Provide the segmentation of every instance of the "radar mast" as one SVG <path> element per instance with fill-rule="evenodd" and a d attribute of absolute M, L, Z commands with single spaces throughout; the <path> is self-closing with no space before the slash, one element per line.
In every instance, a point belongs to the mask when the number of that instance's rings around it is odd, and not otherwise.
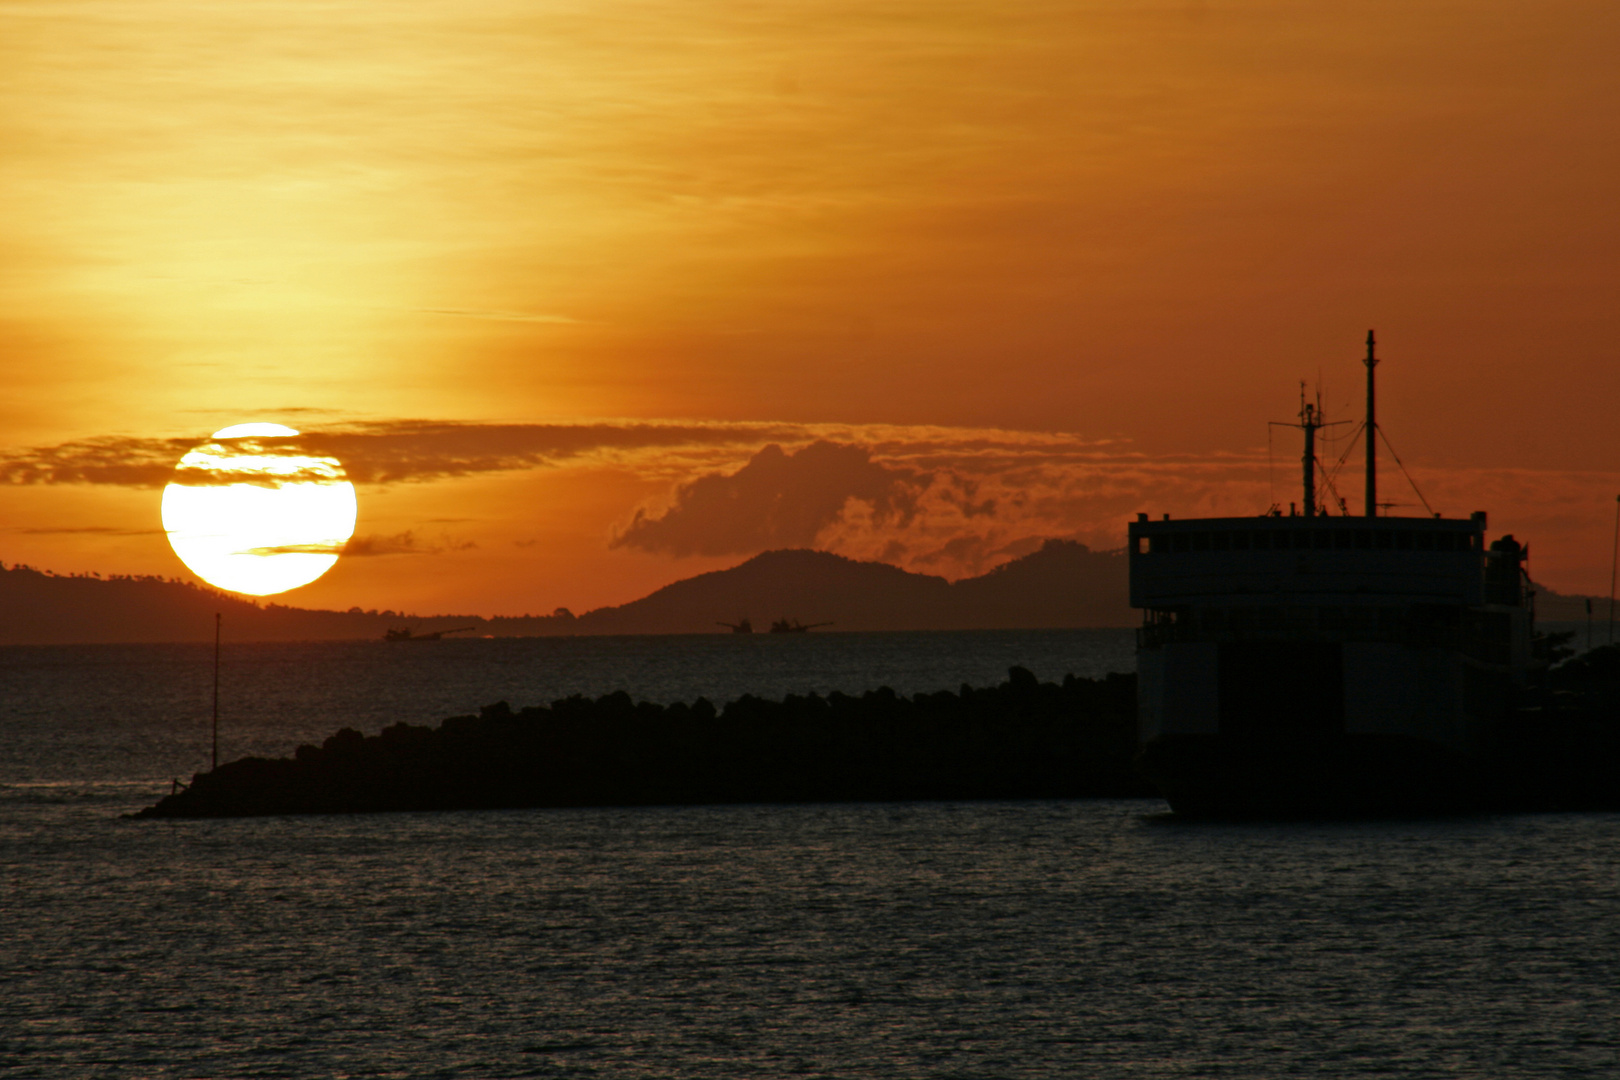
<path fill-rule="evenodd" d="M 1303 474 L 1303 516 L 1316 517 L 1315 444 L 1315 432 L 1324 425 L 1319 398 L 1314 404 L 1306 399 L 1305 383 L 1301 382 L 1301 406 L 1298 425 L 1304 433 Z"/>

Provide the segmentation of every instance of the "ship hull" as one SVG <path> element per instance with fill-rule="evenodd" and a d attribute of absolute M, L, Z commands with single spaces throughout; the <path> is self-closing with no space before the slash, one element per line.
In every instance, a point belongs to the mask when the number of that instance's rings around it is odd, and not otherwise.
<path fill-rule="evenodd" d="M 1397 734 L 1341 733 L 1251 736 L 1224 734 L 1167 734 L 1154 737 L 1144 747 L 1138 764 L 1179 816 L 1191 818 L 1267 818 L 1401 816 L 1468 812 L 1482 807 L 1483 773 L 1473 757 L 1427 740 Z"/>

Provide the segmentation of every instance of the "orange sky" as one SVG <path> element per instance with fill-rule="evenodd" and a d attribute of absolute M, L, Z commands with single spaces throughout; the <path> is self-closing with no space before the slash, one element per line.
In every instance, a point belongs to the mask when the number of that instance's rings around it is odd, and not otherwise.
<path fill-rule="evenodd" d="M 1115 547 L 1131 512 L 1248 513 L 1294 497 L 1291 438 L 1268 467 L 1266 422 L 1293 415 L 1299 378 L 1323 379 L 1330 414 L 1356 417 L 1365 330 L 1380 333 L 1381 420 L 1437 510 L 1490 510 L 1492 526 L 1530 539 L 1535 575 L 1560 590 L 1606 592 L 1620 443 L 1610 404 L 1619 397 L 1620 12 L 1612 3 L 984 2 L 280 2 L 215 5 L 169 0 L 0 2 L 0 477 L 0 559 L 68 571 L 183 574 L 157 519 L 163 469 L 191 443 L 232 422 L 281 421 L 328 438 L 359 465 L 361 551 L 286 603 L 499 613 L 593 608 L 782 543 L 805 543 L 954 576 L 980 571 L 1050 535 Z M 1385 492 L 1416 503 L 1392 474 Z"/>

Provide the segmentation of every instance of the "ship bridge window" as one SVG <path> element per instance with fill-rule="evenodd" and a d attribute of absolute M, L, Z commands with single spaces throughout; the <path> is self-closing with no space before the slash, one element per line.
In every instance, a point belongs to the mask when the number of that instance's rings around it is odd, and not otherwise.
<path fill-rule="evenodd" d="M 1211 534 L 1211 550 L 1216 551 L 1225 551 L 1229 549 L 1230 545 L 1230 533 L 1223 531 L 1216 531 Z"/>
<path fill-rule="evenodd" d="M 1444 532 L 1439 532 L 1434 535 L 1434 546 L 1436 551 L 1450 551 L 1454 550 L 1453 542 L 1454 538 L 1452 534 Z"/>
<path fill-rule="evenodd" d="M 1327 530 L 1313 530 L 1312 535 L 1313 540 L 1312 545 L 1315 549 L 1330 549 L 1333 545 L 1333 536 L 1331 531 Z"/>
<path fill-rule="evenodd" d="M 1240 530 L 1230 533 L 1230 547 L 1234 550 L 1248 550 L 1250 547 L 1250 535 L 1248 531 L 1244 530 Z"/>
<path fill-rule="evenodd" d="M 1179 552 L 1185 552 L 1189 550 L 1189 534 L 1185 532 L 1172 533 L 1173 539 L 1174 551 Z"/>
<path fill-rule="evenodd" d="M 1412 550 L 1414 537 L 1412 530 L 1400 530 L 1394 534 L 1396 548 L 1402 550 Z"/>
<path fill-rule="evenodd" d="M 1270 542 L 1271 536 L 1269 532 L 1256 530 L 1251 535 L 1251 545 L 1254 550 L 1268 550 L 1271 546 Z"/>
<path fill-rule="evenodd" d="M 1203 531 L 1199 531 L 1191 534 L 1191 546 L 1194 551 L 1208 551 L 1210 548 L 1210 533 Z"/>
<path fill-rule="evenodd" d="M 1393 533 L 1387 530 L 1377 530 L 1375 534 L 1376 548 L 1383 550 L 1393 549 Z"/>
<path fill-rule="evenodd" d="M 1354 535 L 1352 531 L 1342 529 L 1336 531 L 1334 535 L 1334 546 L 1338 549 L 1347 549 L 1353 547 L 1354 541 Z"/>
<path fill-rule="evenodd" d="M 1373 546 L 1372 531 L 1363 529 L 1355 531 L 1355 546 L 1359 549 L 1369 549 Z"/>
<path fill-rule="evenodd" d="M 1434 549 L 1434 534 L 1427 531 L 1420 531 L 1415 533 L 1414 538 L 1414 542 L 1416 550 L 1427 551 Z"/>

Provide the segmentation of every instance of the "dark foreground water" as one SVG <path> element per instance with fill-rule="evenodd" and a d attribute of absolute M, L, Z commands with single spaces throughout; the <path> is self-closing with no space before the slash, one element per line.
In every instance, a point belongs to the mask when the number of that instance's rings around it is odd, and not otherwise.
<path fill-rule="evenodd" d="M 134 823 L 117 816 L 149 801 L 177 743 L 195 743 L 194 709 L 181 738 L 162 735 L 161 715 L 178 700 L 132 678 L 115 651 L 6 650 L 2 724 L 10 745 L 0 803 L 0 1072 L 9 1077 L 433 1076 L 776 1077 L 1606 1076 L 1620 1074 L 1620 815 L 1557 815 L 1352 824 L 1178 825 L 1157 801 L 532 811 Z M 395 653 L 261 653 L 261 685 L 283 664 L 292 708 L 266 711 L 244 738 L 303 738 L 296 710 L 355 699 L 364 680 L 403 681 Z M 995 641 L 884 634 L 860 662 L 869 674 L 910 654 L 915 671 L 952 649 L 995 651 Z M 87 699 L 73 679 L 125 697 L 126 729 L 49 708 Z M 624 644 L 648 671 L 682 666 L 701 681 L 690 642 Z M 835 654 L 861 657 L 863 645 L 828 637 L 797 652 L 794 666 L 838 674 Z M 574 653 L 577 689 L 601 672 L 612 643 L 596 642 L 598 666 Z M 1026 662 L 1047 679 L 1063 673 L 1032 658 L 1041 647 L 1073 648 L 1073 640 L 1025 641 Z M 511 655 L 469 642 L 464 667 Z M 469 708 L 433 701 L 415 721 Z M 88 753 L 100 729 L 120 752 Z"/>

